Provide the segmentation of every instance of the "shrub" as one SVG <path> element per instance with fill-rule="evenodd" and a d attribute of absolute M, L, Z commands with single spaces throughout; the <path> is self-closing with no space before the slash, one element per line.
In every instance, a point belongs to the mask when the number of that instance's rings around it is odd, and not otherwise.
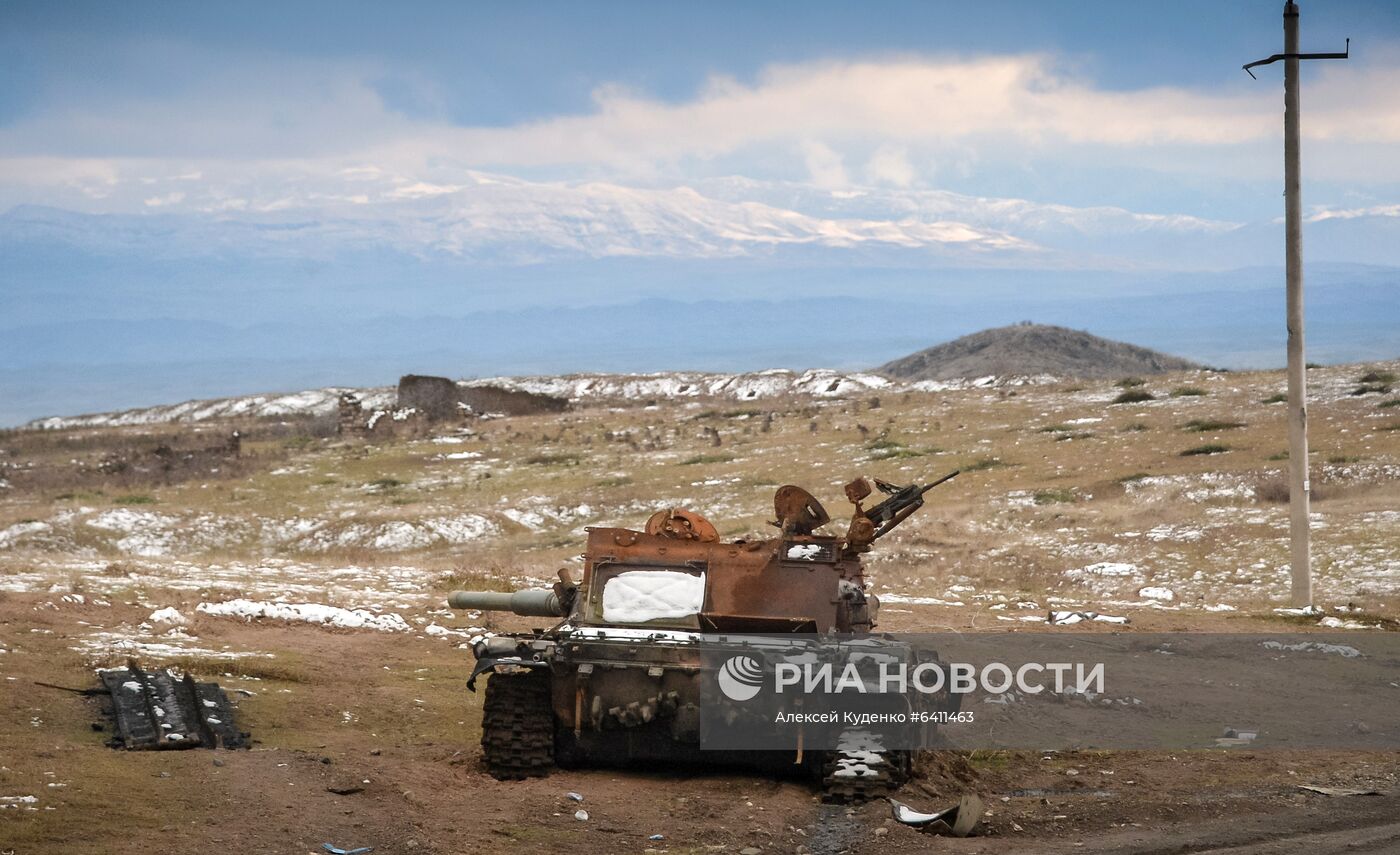
<path fill-rule="evenodd" d="M 1149 392 L 1139 389 L 1130 389 L 1123 392 L 1113 399 L 1112 404 L 1120 404 L 1137 403 L 1147 401 L 1154 400 L 1155 396 Z"/>
<path fill-rule="evenodd" d="M 730 462 L 734 459 L 732 455 L 722 454 L 699 454 L 686 459 L 680 462 L 680 465 L 692 465 L 722 463 Z"/>
<path fill-rule="evenodd" d="M 1203 433 L 1234 429 L 1246 426 L 1241 422 L 1216 420 L 1192 420 L 1183 425 L 1183 429 L 1192 432 Z"/>
<path fill-rule="evenodd" d="M 1209 392 L 1198 387 L 1190 386 L 1183 386 L 1175 388 L 1171 391 L 1170 395 L 1175 398 L 1186 397 L 1197 397 L 1206 396 Z"/>
<path fill-rule="evenodd" d="M 1358 383 L 1366 384 L 1370 383 L 1377 384 L 1387 384 L 1394 383 L 1399 378 L 1395 372 L 1387 371 L 1371 371 L 1358 378 Z"/>
<path fill-rule="evenodd" d="M 1284 479 L 1278 478 L 1261 482 L 1255 485 L 1254 491 L 1256 497 L 1261 501 L 1272 503 L 1288 503 L 1290 496 L 1290 488 Z"/>
<path fill-rule="evenodd" d="M 1353 396 L 1360 396 L 1370 394 L 1388 394 L 1391 390 L 1391 386 L 1384 384 L 1364 384 L 1355 388 L 1350 394 Z"/>
<path fill-rule="evenodd" d="M 870 459 L 874 461 L 882 461 L 896 459 L 905 459 L 916 458 L 938 453 L 939 449 L 931 448 L 926 450 L 906 448 L 894 448 L 875 453 Z"/>
<path fill-rule="evenodd" d="M 1116 382 L 1115 386 L 1125 389 L 1144 386 L 1146 382 L 1143 378 L 1137 377 L 1127 377 Z"/>
<path fill-rule="evenodd" d="M 395 489 L 404 485 L 407 483 L 396 478 L 386 477 L 369 482 L 368 486 L 373 489 L 386 490 Z"/>
<path fill-rule="evenodd" d="M 147 505 L 155 503 L 155 499 L 148 495 L 140 494 L 128 494 L 118 496 L 113 499 L 114 504 L 121 505 Z"/>
<path fill-rule="evenodd" d="M 1143 480 L 1152 476 L 1146 472 L 1138 472 L 1125 476 L 1121 477 L 1117 479 L 1120 484 L 1127 484 Z"/>
<path fill-rule="evenodd" d="M 1041 505 L 1063 503 L 1072 503 L 1076 501 L 1076 496 L 1071 490 L 1065 489 L 1047 489 L 1036 491 L 1033 495 L 1034 504 Z"/>
<path fill-rule="evenodd" d="M 1266 404 L 1286 403 L 1288 399 L 1287 393 L 1280 392 L 1261 400 L 1261 404 Z"/>
<path fill-rule="evenodd" d="M 1134 422 L 1126 425 L 1121 429 L 1124 432 L 1144 432 L 1150 429 L 1147 424 L 1140 422 Z"/>
<path fill-rule="evenodd" d="M 577 465 L 581 459 L 579 455 L 567 453 L 544 453 L 526 457 L 524 463 L 532 465 Z"/>
<path fill-rule="evenodd" d="M 964 472 L 982 471 L 1001 467 L 1009 465 L 996 457 L 983 457 L 960 468 Z"/>
<path fill-rule="evenodd" d="M 1291 493 L 1287 480 L 1281 476 L 1258 481 L 1254 486 L 1255 497 L 1261 501 L 1273 503 L 1288 503 Z M 1322 502 L 1334 497 L 1334 492 L 1332 488 L 1314 481 L 1310 490 L 1310 499 L 1314 502 Z"/>
<path fill-rule="evenodd" d="M 1181 452 L 1180 457 L 1192 456 L 1211 455 L 1228 452 L 1231 447 L 1221 444 L 1207 444 L 1191 448 Z"/>

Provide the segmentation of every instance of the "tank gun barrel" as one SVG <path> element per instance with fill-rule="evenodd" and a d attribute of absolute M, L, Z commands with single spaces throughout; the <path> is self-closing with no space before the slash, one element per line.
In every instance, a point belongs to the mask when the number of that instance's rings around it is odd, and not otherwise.
<path fill-rule="evenodd" d="M 566 614 L 565 605 L 554 590 L 526 590 L 511 593 L 470 591 L 453 591 L 448 598 L 448 606 L 454 609 L 486 611 L 509 611 L 522 616 L 561 617 Z"/>

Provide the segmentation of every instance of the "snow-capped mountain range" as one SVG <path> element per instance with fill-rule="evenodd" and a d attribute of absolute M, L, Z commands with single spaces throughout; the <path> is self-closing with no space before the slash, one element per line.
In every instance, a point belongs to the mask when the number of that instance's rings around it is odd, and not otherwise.
<path fill-rule="evenodd" d="M 905 382 L 870 373 L 815 369 L 799 372 L 780 368 L 755 372 L 728 373 L 710 372 L 660 372 L 644 374 L 578 374 L 558 376 L 500 377 L 458 381 L 461 386 L 474 387 L 487 386 L 557 396 L 574 403 L 693 399 L 701 400 L 760 401 L 791 395 L 814 398 L 842 398 L 883 390 L 930 390 L 1023 384 L 1053 380 L 1047 377 L 988 377 L 965 380 Z M 325 415 L 335 412 L 341 393 L 353 392 L 366 410 L 385 409 L 395 405 L 396 393 L 394 387 L 331 387 L 292 393 L 252 395 L 200 400 L 107 413 L 37 419 L 24 426 L 30 429 L 51 429 L 197 422 L 223 418 Z"/>
<path fill-rule="evenodd" d="M 919 250 L 922 258 L 1018 265 L 1039 262 L 1058 250 L 1056 237 L 1104 239 L 1146 233 L 1166 235 L 1221 235 L 1239 228 L 1239 224 L 1190 217 L 1136 213 L 1112 207 L 1079 208 L 1014 199 L 987 199 L 943 191 L 868 189 L 827 191 L 799 185 L 734 178 L 673 187 L 635 187 L 606 182 L 538 182 L 468 171 L 454 184 L 414 183 L 374 188 L 349 196 L 303 192 L 267 200 L 183 199 L 178 206 L 158 205 L 146 214 L 82 214 L 24 205 L 0 217 L 0 242 L 58 241 L 108 253 L 139 248 L 166 256 L 235 251 L 252 253 L 309 252 L 315 258 L 330 250 L 366 245 L 506 264 L 525 264 L 555 259 L 631 257 L 718 258 L 765 254 L 784 248 Z"/>

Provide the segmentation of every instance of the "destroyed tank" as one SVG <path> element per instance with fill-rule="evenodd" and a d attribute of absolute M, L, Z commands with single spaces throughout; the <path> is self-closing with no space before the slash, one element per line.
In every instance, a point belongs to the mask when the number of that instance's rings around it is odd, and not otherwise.
<path fill-rule="evenodd" d="M 872 639 L 879 600 L 868 591 L 862 556 L 881 538 L 920 508 L 927 491 L 957 475 L 956 471 L 927 485 L 899 486 L 859 477 L 844 488 L 855 509 L 844 537 L 817 533 L 831 518 L 810 492 L 785 485 L 774 494 L 775 538 L 722 542 L 714 526 L 696 512 L 671 507 L 652 514 L 641 531 L 619 528 L 589 528 L 581 580 L 562 569 L 553 588 L 509 593 L 455 591 L 447 602 L 453 609 L 512 612 L 518 615 L 553 619 L 554 625 L 527 633 L 491 635 L 472 641 L 477 662 L 466 684 L 473 692 L 481 675 L 486 675 L 481 744 L 489 772 L 500 780 L 546 775 L 550 768 L 651 762 L 797 767 L 819 778 L 829 801 L 861 801 L 902 785 L 910 770 L 910 751 L 883 751 L 857 733 L 830 750 L 704 752 L 700 747 L 702 679 L 716 679 L 716 655 L 729 653 L 736 637 Z M 878 489 L 883 498 L 868 509 L 862 503 Z"/>

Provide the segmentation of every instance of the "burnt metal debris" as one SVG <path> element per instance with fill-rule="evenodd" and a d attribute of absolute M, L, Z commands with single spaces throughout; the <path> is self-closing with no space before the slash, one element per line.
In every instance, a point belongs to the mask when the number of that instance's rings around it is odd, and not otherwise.
<path fill-rule="evenodd" d="M 180 750 L 194 748 L 247 748 L 249 734 L 241 732 L 236 727 L 235 712 L 227 696 L 217 683 L 196 681 L 189 673 L 179 677 L 167 670 L 147 671 L 132 661 L 127 667 L 100 671 L 99 676 L 109 699 L 111 716 L 115 723 L 115 735 L 108 743 L 111 747 L 132 750 Z"/>
<path fill-rule="evenodd" d="M 466 685 L 474 691 L 477 678 L 486 674 L 482 743 L 489 771 L 500 780 L 545 775 L 552 766 L 601 765 L 639 761 L 796 767 L 822 780 L 826 796 L 832 801 L 858 801 L 879 796 L 903 784 L 910 770 L 912 754 L 863 744 L 847 752 L 865 734 L 853 733 L 826 750 L 728 752 L 701 751 L 700 694 L 712 654 L 730 650 L 722 635 L 811 633 L 862 637 L 875 627 L 879 602 L 867 589 L 862 555 L 923 505 L 925 493 L 959 473 L 955 472 L 929 484 L 902 486 L 857 477 L 844 490 L 854 509 L 844 536 L 817 533 L 832 517 L 808 491 L 791 485 L 778 488 L 774 500 L 776 537 L 723 542 L 712 524 L 691 510 L 669 507 L 652 514 L 641 531 L 619 528 L 589 528 L 582 581 L 563 571 L 552 589 L 509 593 L 457 591 L 448 598 L 452 608 L 505 611 L 559 620 L 552 628 L 477 639 L 472 646 L 478 661 Z M 883 499 L 867 509 L 861 504 L 876 491 Z"/>
<path fill-rule="evenodd" d="M 893 817 L 896 821 L 925 833 L 961 837 L 966 837 L 973 831 L 983 816 L 984 805 L 980 797 L 973 792 L 963 795 L 958 805 L 933 813 L 924 813 L 892 798 L 888 799 Z"/>

